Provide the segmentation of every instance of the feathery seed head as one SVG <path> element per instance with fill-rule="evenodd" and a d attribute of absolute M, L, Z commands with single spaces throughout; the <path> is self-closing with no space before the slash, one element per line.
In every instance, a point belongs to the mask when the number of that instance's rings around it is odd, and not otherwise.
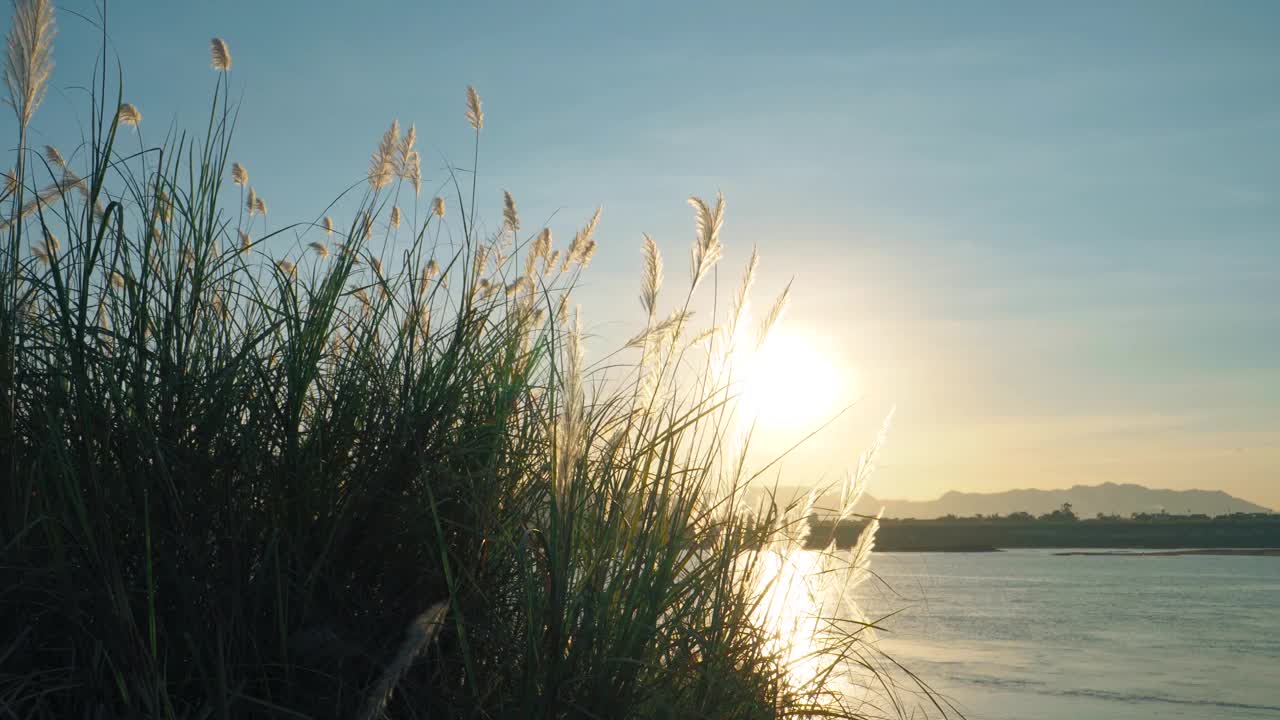
<path fill-rule="evenodd" d="M 429 285 L 430 281 L 438 275 L 440 269 L 438 264 L 435 260 L 431 260 L 426 264 L 421 272 L 420 280 L 418 290 L 420 294 L 425 292 Z"/>
<path fill-rule="evenodd" d="M 118 109 L 117 118 L 120 125 L 138 126 L 141 122 L 142 116 L 139 110 L 132 103 L 121 103 Z"/>
<path fill-rule="evenodd" d="M 401 212 L 399 206 L 393 206 L 390 215 L 390 224 L 392 228 L 398 228 L 401 223 Z"/>
<path fill-rule="evenodd" d="M 66 168 L 66 163 L 65 159 L 62 155 L 53 145 L 44 145 L 44 153 L 47 160 L 52 164 L 60 168 Z"/>
<path fill-rule="evenodd" d="M 552 234 L 549 228 L 543 228 L 536 239 L 532 247 L 532 254 L 537 257 L 545 259 L 550 255 L 553 242 L 552 238 Z"/>
<path fill-rule="evenodd" d="M 656 244 L 648 234 L 643 234 L 644 272 L 641 300 L 642 306 L 651 317 L 655 311 L 657 297 L 663 280 L 663 263 L 660 251 Z"/>
<path fill-rule="evenodd" d="M 56 29 L 53 4 L 48 0 L 15 0 L 15 9 L 10 30 L 7 38 L 6 61 L 3 74 L 9 101 L 22 128 L 26 128 L 44 96 L 54 65 L 52 58 L 52 47 Z"/>
<path fill-rule="evenodd" d="M 757 331 L 756 344 L 757 348 L 764 344 L 773 328 L 781 321 L 789 303 L 789 295 L 791 283 L 789 282 L 775 301 L 768 314 L 761 323 Z"/>
<path fill-rule="evenodd" d="M 229 317 L 229 311 L 220 294 L 215 293 L 210 301 L 213 309 L 216 314 L 222 321 L 226 321 Z"/>
<path fill-rule="evenodd" d="M 371 158 L 368 176 L 368 180 L 372 189 L 377 190 L 389 184 L 396 175 L 396 150 L 400 140 L 400 132 L 398 120 L 395 120 L 388 130 L 383 135 Z"/>
<path fill-rule="evenodd" d="M 276 264 L 281 271 L 287 275 L 294 275 L 296 272 L 296 266 L 290 261 L 286 259 L 280 259 Z"/>
<path fill-rule="evenodd" d="M 308 245 L 315 253 L 319 258 L 328 258 L 330 254 L 328 247 L 324 244 L 319 242 L 313 242 Z"/>
<path fill-rule="evenodd" d="M 442 197 L 437 196 L 433 200 L 432 212 L 438 217 L 443 218 L 446 211 L 445 202 Z"/>
<path fill-rule="evenodd" d="M 415 196 L 419 196 L 421 193 L 422 177 L 420 156 L 417 150 L 413 150 L 409 154 L 406 162 L 407 166 L 405 176 L 414 188 Z"/>
<path fill-rule="evenodd" d="M 231 176 L 234 184 L 244 187 L 248 181 L 249 175 L 244 166 L 237 162 L 233 162 L 231 170 Z"/>
<path fill-rule="evenodd" d="M 718 194 L 716 206 L 712 208 L 702 199 L 695 197 L 689 199 L 690 204 L 695 210 L 696 239 L 691 254 L 691 265 L 692 287 L 696 287 L 722 255 L 722 247 L 719 241 L 719 233 L 723 223 L 724 203 L 723 194 Z"/>
<path fill-rule="evenodd" d="M 268 214 L 267 207 L 262 197 L 258 196 L 255 201 L 254 208 L 256 213 L 264 216 Z"/>
<path fill-rule="evenodd" d="M 172 200 L 162 187 L 158 187 L 156 191 L 155 200 L 155 206 L 154 210 L 157 217 L 162 219 L 166 222 L 172 221 L 174 208 Z"/>
<path fill-rule="evenodd" d="M 399 142 L 394 163 L 397 176 L 410 182 L 415 187 L 415 194 L 420 194 L 421 182 L 420 155 L 414 147 L 416 140 L 416 126 L 411 125 L 408 131 Z"/>
<path fill-rule="evenodd" d="M 590 253 L 594 253 L 594 242 L 592 238 L 603 208 L 597 208 L 593 216 L 586 226 L 579 230 L 570 244 L 562 269 L 566 271 L 570 264 L 576 263 L 581 264 L 589 260 L 588 248 L 590 248 Z"/>
<path fill-rule="evenodd" d="M 123 289 L 125 285 L 125 278 L 118 272 L 113 271 L 110 276 L 111 285 L 117 289 Z"/>
<path fill-rule="evenodd" d="M 211 39 L 210 44 L 211 64 L 214 69 L 220 71 L 230 71 L 232 63 L 228 45 L 223 39 L 215 37 Z"/>
<path fill-rule="evenodd" d="M 246 208 L 249 216 L 252 217 L 256 211 L 257 196 L 253 187 L 250 187 L 246 200 Z"/>
<path fill-rule="evenodd" d="M 726 330 L 731 341 L 736 334 L 740 322 L 747 316 L 749 304 L 749 293 L 754 281 L 759 262 L 759 255 L 758 250 L 754 245 L 741 283 L 734 297 L 733 308 L 731 312 L 731 322 Z"/>
<path fill-rule="evenodd" d="M 504 223 L 509 230 L 514 234 L 518 231 L 520 226 L 519 219 L 514 199 L 509 191 L 504 191 Z"/>
<path fill-rule="evenodd" d="M 466 118 L 468 122 L 474 130 L 478 131 L 483 128 L 484 117 L 480 98 L 474 86 L 469 85 L 466 92 L 467 100 Z"/>
<path fill-rule="evenodd" d="M 242 256 L 250 251 L 252 243 L 250 235 L 243 230 L 239 230 L 238 233 L 240 243 L 239 252 Z"/>
<path fill-rule="evenodd" d="M 334 225 L 333 221 L 330 216 L 325 216 L 323 220 L 323 228 L 327 236 L 332 236 L 334 229 Z"/>
<path fill-rule="evenodd" d="M 369 261 L 372 268 L 378 276 L 382 276 L 383 272 L 382 264 L 380 258 L 371 256 Z"/>
<path fill-rule="evenodd" d="M 398 166 L 397 169 L 401 171 L 405 168 L 410 153 L 414 150 L 414 146 L 416 141 L 416 125 L 412 123 L 410 127 L 403 136 L 398 138 L 397 142 L 396 157 Z"/>

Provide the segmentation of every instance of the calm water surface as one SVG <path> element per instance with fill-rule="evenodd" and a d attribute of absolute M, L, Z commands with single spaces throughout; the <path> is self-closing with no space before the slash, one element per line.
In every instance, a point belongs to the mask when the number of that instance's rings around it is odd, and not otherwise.
<path fill-rule="evenodd" d="M 995 553 L 876 553 L 872 567 L 884 582 L 867 581 L 857 593 L 870 618 L 898 610 L 905 610 L 883 624 L 891 631 L 880 633 L 880 647 L 922 677 L 973 720 L 1205 718 L 1209 719 L 1280 718 L 1280 557 L 1062 557 L 1049 550 L 1018 550 Z"/>

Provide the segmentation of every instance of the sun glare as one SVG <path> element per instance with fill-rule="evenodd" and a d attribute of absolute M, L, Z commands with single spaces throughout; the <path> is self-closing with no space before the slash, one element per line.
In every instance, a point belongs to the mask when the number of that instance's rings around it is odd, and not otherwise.
<path fill-rule="evenodd" d="M 823 347 L 821 340 L 807 333 L 784 326 L 776 329 L 757 352 L 742 361 L 741 407 L 746 417 L 755 421 L 757 427 L 802 428 L 816 427 L 836 413 L 853 383 L 848 371 L 837 367 Z"/>

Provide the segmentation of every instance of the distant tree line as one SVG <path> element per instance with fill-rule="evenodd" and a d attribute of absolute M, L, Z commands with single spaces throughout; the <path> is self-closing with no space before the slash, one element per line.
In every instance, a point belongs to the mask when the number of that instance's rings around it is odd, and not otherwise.
<path fill-rule="evenodd" d="M 1059 508 L 1037 516 L 1024 512 L 959 517 L 950 515 L 934 519 L 883 519 L 877 537 L 876 550 L 902 550 L 969 551 L 1024 547 L 1170 548 L 1193 547 L 1250 548 L 1280 547 L 1280 513 L 1233 513 L 1211 517 L 1205 514 L 1173 515 L 1163 511 L 1156 513 L 1133 513 L 1127 518 L 1099 513 L 1096 518 L 1080 519 L 1069 502 Z M 816 548 L 834 540 L 838 546 L 850 545 L 856 540 L 866 520 L 852 519 L 838 523 L 811 516 L 810 544 Z"/>

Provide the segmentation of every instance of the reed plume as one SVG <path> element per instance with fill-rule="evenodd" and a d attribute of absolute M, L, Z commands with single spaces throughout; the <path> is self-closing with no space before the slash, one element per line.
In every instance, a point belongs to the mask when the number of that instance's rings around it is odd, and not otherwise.
<path fill-rule="evenodd" d="M 403 137 L 399 138 L 395 154 L 395 170 L 400 177 L 404 178 L 409 168 L 410 158 L 413 152 L 416 141 L 416 124 L 411 124 L 410 128 L 406 131 Z"/>
<path fill-rule="evenodd" d="M 117 289 L 123 289 L 125 285 L 125 278 L 118 272 L 113 271 L 110 276 L 110 280 L 113 287 Z"/>
<path fill-rule="evenodd" d="M 334 229 L 334 223 L 331 217 L 325 216 L 322 223 L 324 230 L 327 236 L 332 236 Z"/>
<path fill-rule="evenodd" d="M 536 257 L 545 258 L 549 257 L 553 245 L 552 233 L 549 228 L 543 228 L 540 232 L 533 245 L 532 252 Z"/>
<path fill-rule="evenodd" d="M 137 127 L 140 124 L 142 116 L 139 110 L 132 103 L 123 103 L 119 105 L 117 113 L 117 119 L 120 124 Z"/>
<path fill-rule="evenodd" d="M 789 282 L 777 298 L 758 328 L 756 338 L 756 347 L 761 347 L 768 338 L 769 334 L 785 314 L 789 301 L 789 294 L 791 283 Z"/>
<path fill-rule="evenodd" d="M 709 270 L 721 258 L 722 250 L 719 240 L 719 233 L 723 222 L 724 204 L 724 195 L 718 193 L 716 206 L 712 208 L 702 199 L 695 197 L 688 199 L 695 212 L 695 220 L 697 233 L 695 243 L 692 250 L 691 267 L 692 284 L 695 289 Z"/>
<path fill-rule="evenodd" d="M 255 213 L 265 216 L 268 214 L 267 207 L 264 200 L 260 195 L 255 199 L 254 206 Z"/>
<path fill-rule="evenodd" d="M 870 575 L 871 554 L 874 549 L 876 536 L 880 525 L 883 512 L 883 507 L 874 518 L 870 520 L 859 535 L 856 543 L 850 551 L 850 559 L 848 567 L 851 574 L 846 580 L 843 590 L 847 593 L 867 579 Z"/>
<path fill-rule="evenodd" d="M 409 168 L 406 172 L 406 178 L 414 188 L 415 196 L 420 196 L 421 192 L 422 179 L 420 157 L 419 152 L 415 150 L 410 153 L 408 161 Z"/>
<path fill-rule="evenodd" d="M 79 188 L 84 191 L 84 182 L 73 173 L 68 170 L 63 172 L 63 177 L 58 181 L 40 190 L 33 199 L 24 204 L 20 210 L 17 218 L 4 217 L 0 219 L 0 229 L 4 229 L 19 219 L 24 218 L 40 208 L 49 205 L 54 199 L 63 197 L 66 192 L 74 188 Z"/>
<path fill-rule="evenodd" d="M 435 277 L 439 275 L 440 267 L 436 260 L 433 259 L 428 262 L 422 270 L 418 290 L 420 294 L 425 292 L 430 283 Z"/>
<path fill-rule="evenodd" d="M 367 291 L 363 288 L 357 288 L 353 293 L 354 297 L 360 302 L 364 309 L 368 310 L 371 306 L 371 301 Z"/>
<path fill-rule="evenodd" d="M 567 270 L 570 265 L 575 263 L 584 267 L 588 264 L 595 251 L 595 243 L 593 236 L 602 212 L 602 208 L 597 208 L 590 221 L 580 230 L 576 234 L 568 249 L 562 270 Z"/>
<path fill-rule="evenodd" d="M 251 250 L 252 242 L 250 235 L 246 232 L 239 229 L 238 234 L 240 243 L 239 254 L 243 256 Z"/>
<path fill-rule="evenodd" d="M 256 213 L 257 197 L 256 192 L 253 187 L 250 187 L 246 200 L 246 208 L 249 216 L 251 217 Z"/>
<path fill-rule="evenodd" d="M 287 259 L 280 259 L 276 264 L 281 271 L 287 275 L 292 275 L 296 274 L 296 265 Z"/>
<path fill-rule="evenodd" d="M 682 333 L 684 327 L 693 316 L 692 311 L 682 310 L 675 310 L 665 319 L 655 324 L 628 340 L 626 344 L 627 347 L 642 347 L 646 344 L 657 339 L 678 338 Z"/>
<path fill-rule="evenodd" d="M 231 175 L 233 183 L 237 185 L 244 186 L 248 183 L 249 176 L 248 172 L 244 166 L 237 162 L 232 162 Z"/>
<path fill-rule="evenodd" d="M 433 605 L 411 622 L 398 652 L 393 660 L 383 672 L 370 695 L 364 711 L 360 716 L 361 720 L 376 720 L 381 717 L 397 686 L 411 665 L 440 632 L 449 606 L 447 601 L 442 601 Z"/>
<path fill-rule="evenodd" d="M 504 207 L 503 214 L 505 227 L 510 230 L 514 236 L 518 231 L 520 226 L 518 214 L 513 196 L 509 191 L 504 191 Z"/>
<path fill-rule="evenodd" d="M 398 120 L 395 120 L 388 130 L 384 133 L 379 143 L 371 157 L 368 175 L 368 181 L 372 189 L 377 190 L 382 188 L 389 184 L 395 176 L 396 149 L 400 141 L 400 132 Z"/>
<path fill-rule="evenodd" d="M 467 106 L 466 113 L 466 118 L 468 122 L 474 130 L 478 131 L 483 128 L 484 118 L 482 107 L 481 100 L 474 86 L 468 85 L 466 93 L 467 96 L 466 101 Z"/>
<path fill-rule="evenodd" d="M 401 224 L 401 211 L 399 206 L 393 206 L 390 215 L 390 224 L 392 228 L 398 228 Z"/>
<path fill-rule="evenodd" d="M 758 249 L 754 246 L 741 282 L 734 297 L 732 310 L 730 315 L 731 319 L 726 329 L 726 336 L 731 343 L 736 337 L 738 328 L 741 322 L 748 314 L 749 300 L 749 294 L 755 278 L 759 263 L 759 256 Z"/>
<path fill-rule="evenodd" d="M 412 124 L 404 137 L 399 143 L 395 169 L 399 178 L 409 181 L 414 188 L 416 196 L 421 194 L 421 164 L 419 152 L 415 149 L 416 137 L 416 126 Z"/>
<path fill-rule="evenodd" d="M 564 399 L 555 439 L 556 461 L 553 486 L 561 501 L 565 497 L 573 470 L 582 451 L 579 435 L 584 421 L 585 401 L 582 378 L 583 349 L 581 341 L 582 333 L 580 310 L 575 310 L 573 322 L 569 329 L 563 367 Z"/>
<path fill-rule="evenodd" d="M 66 163 L 65 159 L 62 155 L 53 145 L 44 145 L 44 154 L 49 163 L 60 168 L 66 168 Z"/>
<path fill-rule="evenodd" d="M 876 459 L 884 446 L 896 411 L 896 407 L 890 409 L 871 447 L 867 448 L 859 457 L 858 466 L 841 485 L 841 491 L 840 512 L 837 518 L 837 522 L 841 521 L 850 516 L 854 507 L 865 492 L 869 479 L 875 468 Z"/>
<path fill-rule="evenodd" d="M 543 228 L 539 233 L 532 244 L 529 253 L 526 258 L 525 267 L 525 275 L 531 277 L 534 275 L 538 261 L 544 263 L 544 268 L 551 250 L 552 244 L 552 240 L 551 231 L 547 228 Z"/>
<path fill-rule="evenodd" d="M 7 50 L 4 77 L 10 104 L 14 108 L 20 127 L 25 130 L 43 98 L 53 69 L 52 50 L 56 27 L 53 5 L 49 0 L 15 0 L 15 8 L 7 42 Z"/>
<path fill-rule="evenodd" d="M 230 71 L 232 64 L 232 60 L 227 43 L 221 38 L 213 37 L 210 42 L 210 46 L 211 64 L 214 69 L 220 71 Z"/>
<path fill-rule="evenodd" d="M 642 291 L 640 299 L 642 306 L 650 317 L 654 316 L 657 297 L 663 281 L 663 262 L 659 248 L 650 236 L 646 232 L 643 236 L 644 271 Z"/>
<path fill-rule="evenodd" d="M 309 246 L 319 258 L 328 258 L 330 254 L 328 247 L 324 244 L 319 242 L 311 242 Z"/>
<path fill-rule="evenodd" d="M 442 218 L 445 216 L 446 208 L 444 199 L 438 196 L 433 199 L 432 208 L 433 213 L 438 217 Z"/>

